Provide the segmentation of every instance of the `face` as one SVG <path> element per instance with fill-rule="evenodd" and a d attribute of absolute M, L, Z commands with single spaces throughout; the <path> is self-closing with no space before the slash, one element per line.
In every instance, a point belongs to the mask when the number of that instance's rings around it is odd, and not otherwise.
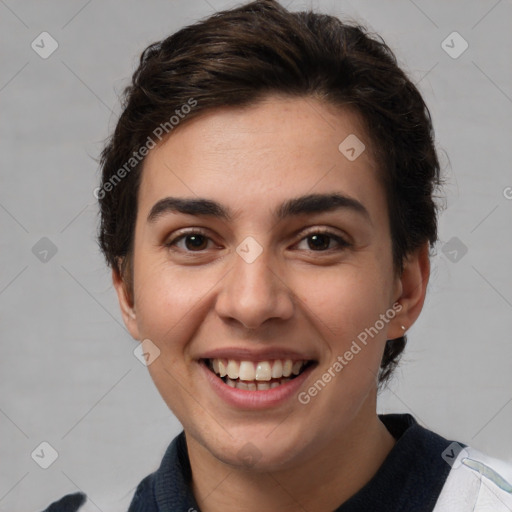
<path fill-rule="evenodd" d="M 374 417 L 377 375 L 386 340 L 401 336 L 399 308 L 402 283 L 394 272 L 385 193 L 379 177 L 381 171 L 370 155 L 370 142 L 356 114 L 309 99 L 270 97 L 247 109 L 219 109 L 187 122 L 146 156 L 139 193 L 133 257 L 133 303 L 123 297 L 122 282 L 117 282 L 126 322 L 134 338 L 148 341 L 161 352 L 148 369 L 162 397 L 183 425 L 188 437 L 208 453 L 228 464 L 240 465 L 249 458 L 261 470 L 297 465 L 350 432 L 367 418 Z M 367 147 L 354 161 L 339 150 L 338 145 L 354 133 Z"/>

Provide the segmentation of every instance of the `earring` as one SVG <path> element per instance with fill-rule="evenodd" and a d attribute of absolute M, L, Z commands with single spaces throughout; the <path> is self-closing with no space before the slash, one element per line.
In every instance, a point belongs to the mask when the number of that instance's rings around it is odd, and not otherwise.
<path fill-rule="evenodd" d="M 401 329 L 405 332 L 406 331 L 406 327 L 403 325 L 401 325 Z"/>

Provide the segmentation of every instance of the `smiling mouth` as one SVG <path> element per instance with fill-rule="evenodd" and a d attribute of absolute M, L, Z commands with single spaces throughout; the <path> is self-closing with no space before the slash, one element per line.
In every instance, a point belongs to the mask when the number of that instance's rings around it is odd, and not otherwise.
<path fill-rule="evenodd" d="M 293 361 L 289 359 L 279 359 L 268 361 L 257 361 L 259 362 L 231 360 L 215 358 L 202 360 L 208 369 L 230 387 L 250 391 L 262 391 L 276 388 L 294 379 L 303 373 L 307 369 L 316 363 L 312 360 L 299 360 Z"/>

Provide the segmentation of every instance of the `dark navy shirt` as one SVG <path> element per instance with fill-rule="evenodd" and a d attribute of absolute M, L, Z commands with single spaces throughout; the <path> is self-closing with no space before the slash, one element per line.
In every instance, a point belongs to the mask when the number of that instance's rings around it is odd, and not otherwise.
<path fill-rule="evenodd" d="M 410 414 L 389 414 L 379 416 L 397 442 L 373 478 L 359 491 L 333 512 L 432 512 L 451 468 L 444 460 L 441 455 L 451 442 L 419 425 Z M 127 512 L 200 512 L 191 489 L 191 470 L 187 452 L 185 436 L 182 431 L 169 445 L 158 470 L 144 478 L 138 486 Z M 49 506 L 44 512 L 77 512 L 87 497 L 80 492 L 65 497 Z"/>

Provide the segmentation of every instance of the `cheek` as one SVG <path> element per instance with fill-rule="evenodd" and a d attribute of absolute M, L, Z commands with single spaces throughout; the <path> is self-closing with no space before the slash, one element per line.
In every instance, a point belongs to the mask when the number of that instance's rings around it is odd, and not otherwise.
<path fill-rule="evenodd" d="M 135 268 L 134 278 L 135 294 L 135 302 L 139 332 L 146 338 L 150 339 L 159 346 L 160 350 L 167 352 L 171 355 L 178 352 L 192 336 L 199 317 L 203 314 L 208 306 L 208 290 L 212 289 L 218 281 L 211 273 L 188 269 L 178 269 L 162 263 L 144 265 L 141 257 L 141 266 Z"/>
<path fill-rule="evenodd" d="M 351 266 L 346 265 L 335 268 L 328 272 L 317 272 L 298 276 L 296 283 L 297 293 L 313 318 L 317 319 L 319 324 L 323 324 L 329 339 L 339 339 L 346 340 L 348 336 L 357 336 L 361 331 L 375 323 L 381 313 L 385 312 L 388 305 L 388 297 L 389 284 L 386 276 L 377 265 L 373 266 L 367 265 L 363 268 L 355 265 Z"/>
<path fill-rule="evenodd" d="M 385 314 L 389 307 L 389 276 L 375 260 L 375 264 L 362 267 L 354 266 L 342 266 L 333 271 L 309 280 L 308 292 L 304 288 L 300 295 L 307 296 L 305 312 L 310 311 L 309 316 L 320 336 L 319 342 L 324 345 L 326 357 L 322 365 L 322 372 L 335 374 L 329 395 L 336 401 L 343 395 L 348 408 L 374 387 L 387 337 L 387 323 L 383 322 L 380 315 Z M 305 278 L 301 281 L 304 286 L 309 279 Z M 326 379 L 331 379 L 330 375 L 325 375 Z"/>
<path fill-rule="evenodd" d="M 166 405 L 182 419 L 200 412 L 194 410 L 196 403 L 187 399 L 188 395 L 183 393 L 183 383 L 188 381 L 191 371 L 187 354 L 188 347 L 203 319 L 205 312 L 208 307 L 205 298 L 205 292 L 213 286 L 205 274 L 173 269 L 168 265 L 158 263 L 154 265 L 149 264 L 145 265 L 141 257 L 141 266 L 135 269 L 134 278 L 137 321 L 140 334 L 143 338 L 151 340 L 159 349 L 159 356 L 147 368 Z"/>

